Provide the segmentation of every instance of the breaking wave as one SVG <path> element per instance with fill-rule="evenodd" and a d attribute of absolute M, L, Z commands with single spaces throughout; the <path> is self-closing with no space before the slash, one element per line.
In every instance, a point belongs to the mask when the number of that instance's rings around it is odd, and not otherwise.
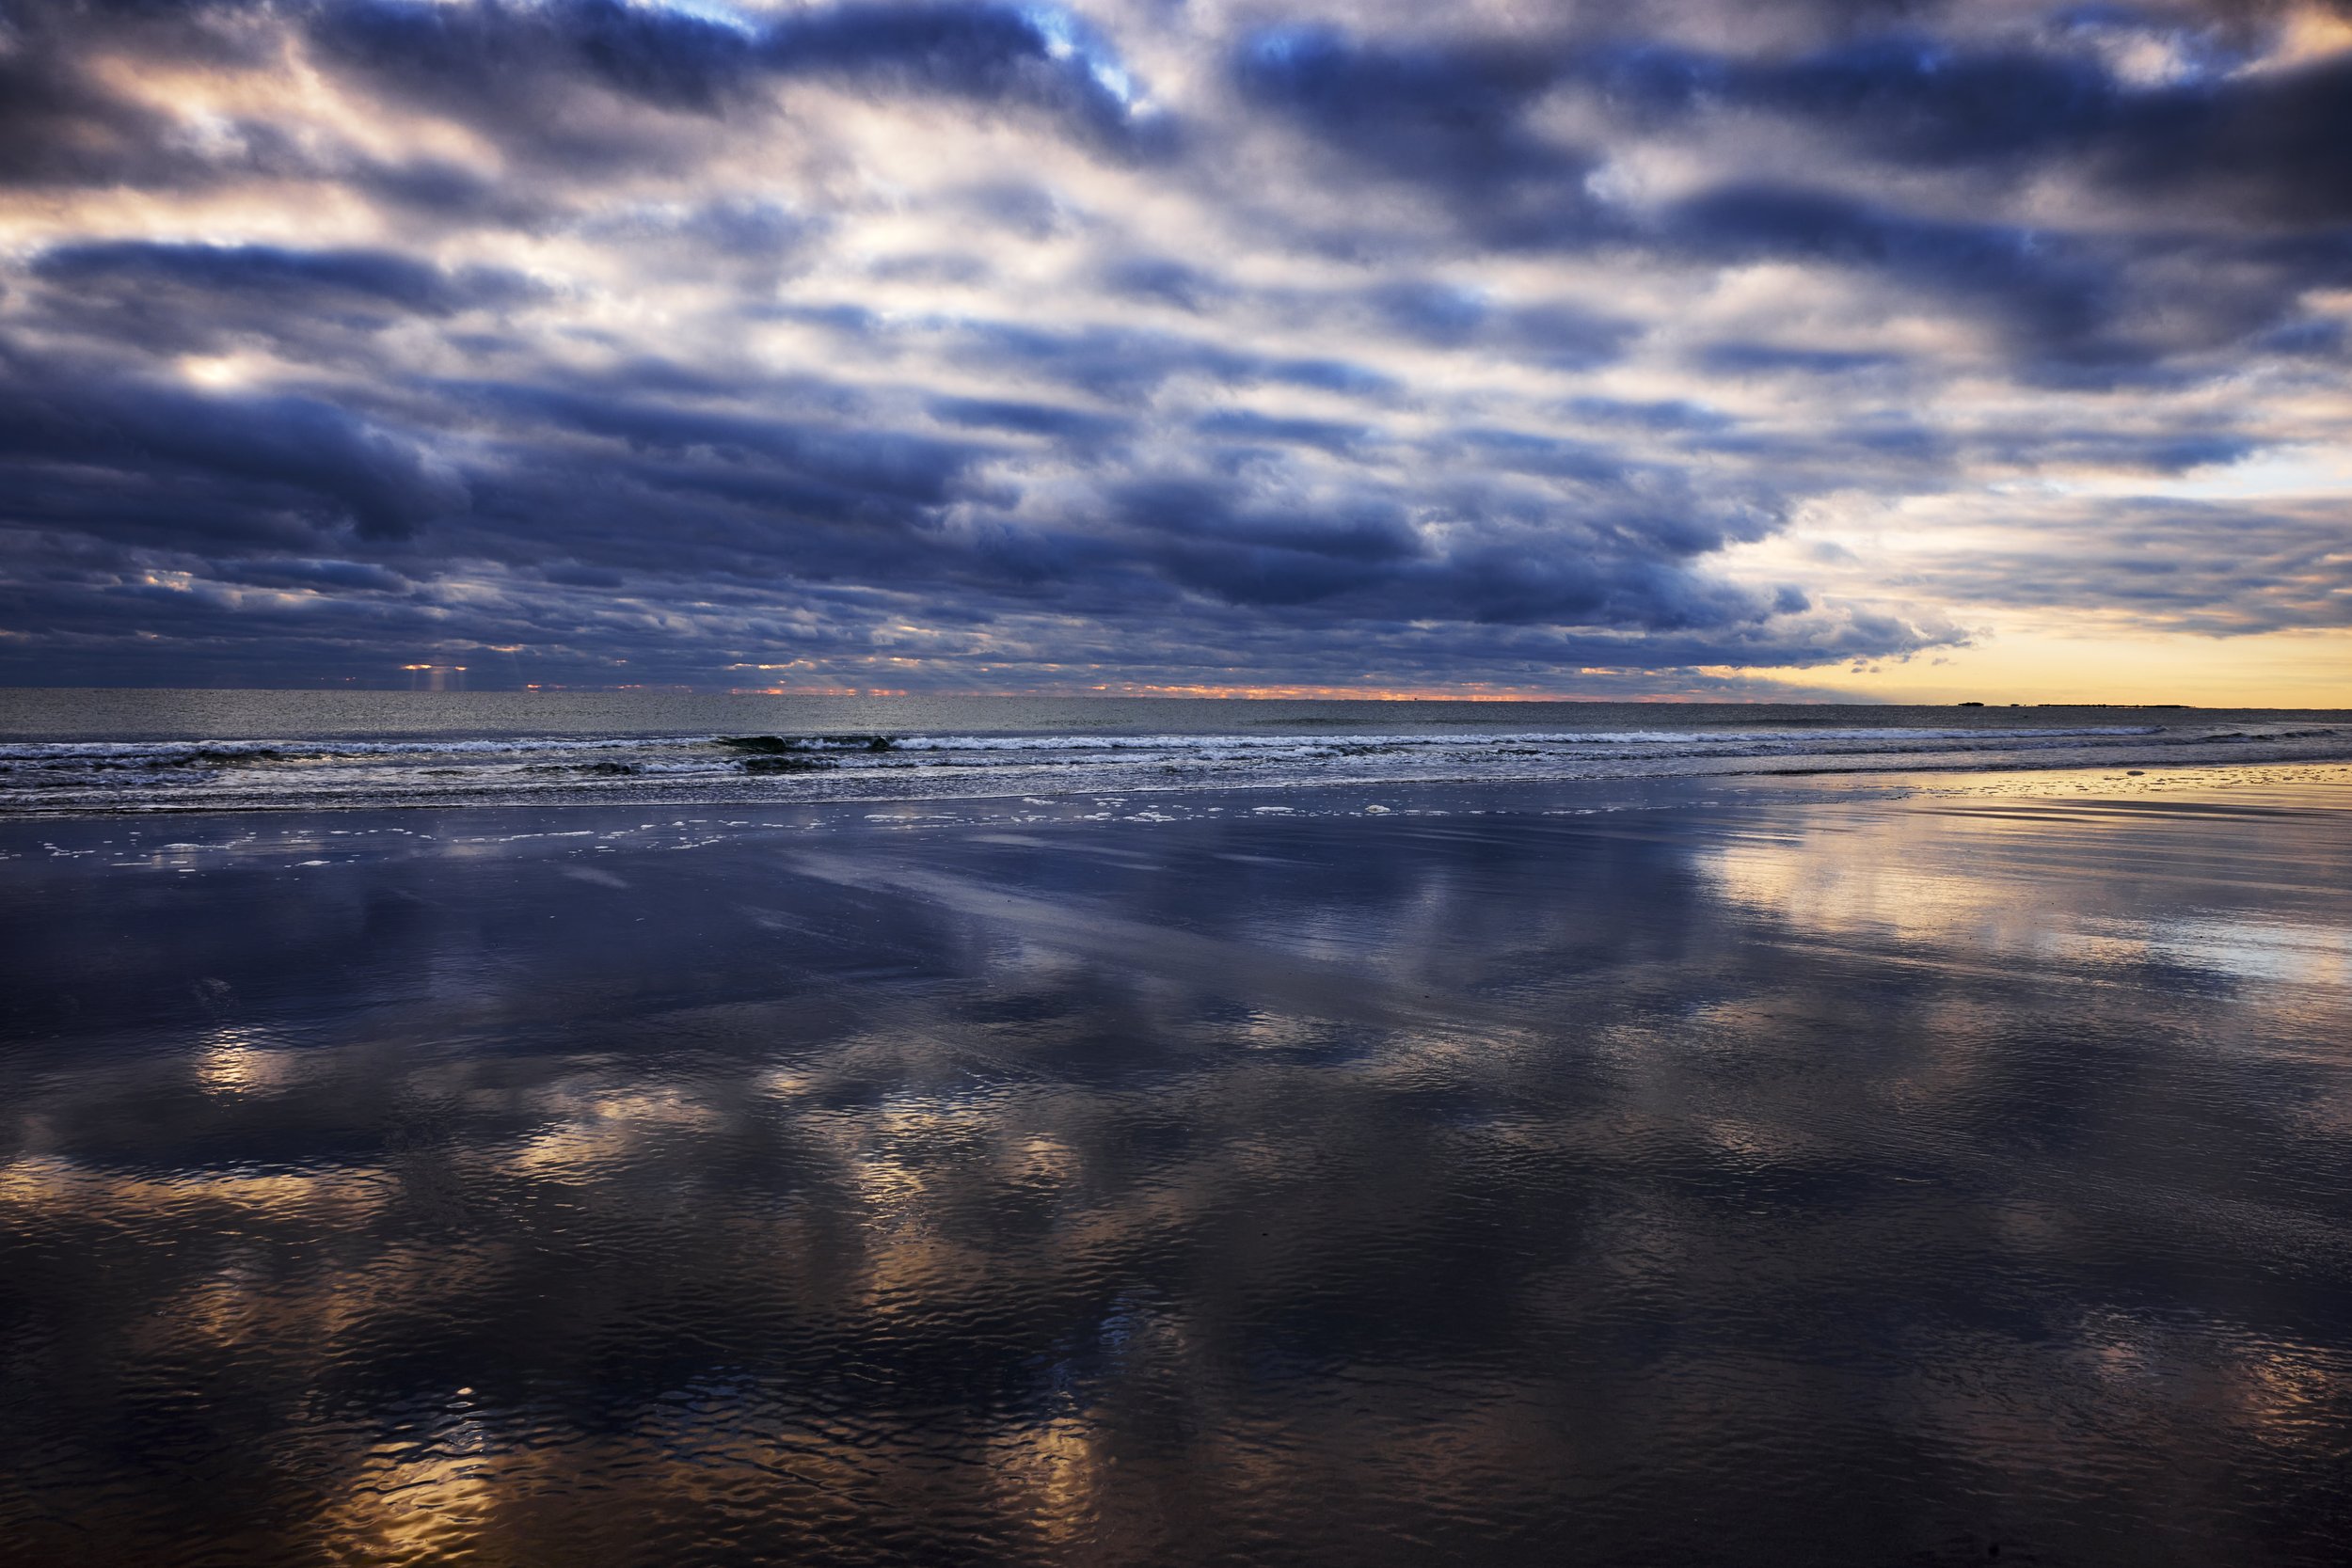
<path fill-rule="evenodd" d="M 1691 775 L 2325 760 L 2352 755 L 2352 724 L 2257 725 L 2174 721 L 2163 723 L 1885 727 L 1756 726 L 1514 730 L 1496 733 L 840 733 L 661 736 L 18 741 L 0 745 L 0 811 L 17 815 L 381 805 L 883 800 L 1126 791 Z"/>

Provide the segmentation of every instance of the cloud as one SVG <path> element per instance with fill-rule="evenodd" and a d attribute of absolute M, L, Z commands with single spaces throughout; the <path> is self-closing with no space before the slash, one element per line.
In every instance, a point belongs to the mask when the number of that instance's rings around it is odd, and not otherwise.
<path fill-rule="evenodd" d="M 472 309 L 493 309 L 519 303 L 534 293 L 530 281 L 506 269 L 476 267 L 452 273 L 399 253 L 377 249 L 310 251 L 261 245 L 229 245 L 117 241 L 55 246 L 38 255 L 27 270 L 52 320 L 90 338 L 110 339 L 153 351 L 216 352 L 243 339 L 267 339 L 296 352 L 330 356 L 335 336 L 381 332 L 420 318 L 437 322 Z"/>
<path fill-rule="evenodd" d="M 167 485 L 178 493 L 171 509 L 181 534 L 215 530 L 232 537 L 278 537 L 287 519 L 354 530 L 361 538 L 398 539 L 468 504 L 464 483 L 414 437 L 358 418 L 329 401 L 294 395 L 213 396 L 75 366 L 10 358 L 0 385 L 0 452 L 16 465 L 34 491 L 17 503 L 20 515 L 41 517 L 40 499 L 79 511 L 87 527 L 106 531 L 110 498 L 122 495 L 126 518 L 151 515 L 145 498 Z"/>
<path fill-rule="evenodd" d="M 2346 281 L 2344 237 L 2325 229 L 2352 217 L 2352 187 L 2334 150 L 2352 128 L 2352 57 L 2246 72 L 2244 57 L 2189 49 L 2177 75 L 2149 86 L 2128 81 L 2079 40 L 2033 36 L 1994 44 L 1948 43 L 1918 33 L 1877 34 L 1793 58 L 1756 59 L 1619 38 L 1360 40 L 1335 28 L 1276 26 L 1242 41 L 1232 61 L 1241 93 L 1379 180 L 1423 184 L 1469 236 L 1486 245 L 1651 254 L 1669 265 L 1793 261 L 1863 270 L 1943 294 L 1951 309 L 1988 312 L 2060 372 L 2231 341 L 2285 320 L 2304 292 Z M 1952 214 L 2033 175 L 2156 218 L 2154 232 L 2114 235 L 2047 221 L 1993 222 Z M 1644 201 L 1616 188 L 1604 150 L 1646 133 L 1716 172 L 1672 199 Z M 1892 209 L 1875 195 L 1887 164 L 1950 177 L 1932 213 Z M 1547 130 L 1562 119 L 1578 122 L 1581 135 Z"/>
<path fill-rule="evenodd" d="M 2028 524 L 1999 543 L 1959 553 L 1922 552 L 1909 563 L 1915 582 L 1982 606 L 2063 612 L 2082 604 L 2126 611 L 2140 626 L 2214 638 L 2352 626 L 2352 567 L 2341 506 L 2324 501 L 2277 502 L 2259 508 L 2219 500 L 2126 495 L 2092 500 L 2078 497 L 2018 498 L 2011 506 Z"/>
<path fill-rule="evenodd" d="M 600 136 L 583 96 L 612 98 L 670 114 L 714 118 L 753 109 L 760 91 L 776 84 L 807 81 L 892 96 L 950 95 L 975 103 L 1041 113 L 1107 148 L 1139 148 L 1150 130 L 1136 110 L 1137 87 L 1117 56 L 1077 19 L 1049 7 L 954 4 L 854 5 L 783 11 L 767 20 L 606 0 L 560 0 L 540 4 L 475 0 L 445 5 L 414 0 L 360 0 L 310 11 L 306 38 L 321 57 L 405 103 L 429 105 L 485 130 L 511 147 L 534 144 L 622 156 L 621 147 Z"/>
<path fill-rule="evenodd" d="M 1074 442 L 1094 442 L 1114 437 L 1131 428 L 1120 418 L 1075 409 L 1017 400 L 945 397 L 932 400 L 928 408 L 933 418 L 952 425 L 995 429 Z"/>
<path fill-rule="evenodd" d="M 0 552 L 11 679 L 391 677 L 401 664 L 495 647 L 512 678 L 736 683 L 763 664 L 929 685 L 1184 679 L 1538 684 L 1577 672 L 1893 659 L 1965 640 L 1974 607 L 2096 615 L 2217 637 L 2342 624 L 2328 506 L 2312 496 L 2211 505 L 2021 502 L 2314 448 L 2341 430 L 2352 228 L 2339 165 L 2348 54 L 2295 8 L 2028 14 L 1999 5 L 1589 8 L 1558 16 L 1357 5 L 1335 11 L 935 3 L 744 7 L 511 0 L 13 0 L 0 50 Z M 1797 519 L 1847 507 L 1969 541 L 1919 575 L 1771 546 Z"/>
<path fill-rule="evenodd" d="M 2031 166 L 2048 166 L 2144 201 L 2192 197 L 2232 214 L 2303 228 L 2352 217 L 2352 187 L 2335 152 L 2352 123 L 2352 62 L 2338 56 L 2253 71 L 2246 53 L 2214 31 L 2148 24 L 2126 12 L 2082 9 L 2040 35 L 1973 45 L 1910 32 L 1866 37 L 1788 60 L 1752 61 L 1677 49 L 1606 49 L 1563 55 L 1553 80 L 1593 87 L 1633 119 L 1653 122 L 1757 115 L 1780 117 L 1810 128 L 1868 162 L 2011 177 Z M 2134 80 L 2118 71 L 2109 44 L 2137 41 L 2156 52 L 2154 80 Z"/>

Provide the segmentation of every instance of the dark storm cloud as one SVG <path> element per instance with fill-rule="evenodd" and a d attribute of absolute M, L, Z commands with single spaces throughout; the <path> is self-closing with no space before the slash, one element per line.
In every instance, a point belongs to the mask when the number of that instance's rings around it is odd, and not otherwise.
<path fill-rule="evenodd" d="M 1217 279 L 1188 263 L 1164 257 L 1145 256 L 1117 259 L 1102 270 L 1104 285 L 1116 294 L 1170 304 L 1188 312 L 1199 312 L 1233 291 Z"/>
<path fill-rule="evenodd" d="M 1990 225 L 1921 219 L 1838 195 L 1776 185 L 1726 186 L 1672 207 L 1661 230 L 1679 251 L 1711 261 L 1794 260 L 1879 270 L 1902 279 L 1983 299 L 2012 314 L 2021 327 L 2047 339 L 2074 341 L 2096 328 L 2116 284 L 2104 268 L 2054 248 L 2049 237 L 2034 231 Z"/>
<path fill-rule="evenodd" d="M 2336 56 L 2269 71 L 2245 72 L 2246 56 L 2214 34 L 2161 26 L 2162 13 L 2118 8 L 2058 13 L 2021 39 L 1957 42 L 1919 30 L 1872 34 L 1780 58 L 1743 57 L 1616 33 L 1566 32 L 1550 39 L 1425 37 L 1406 42 L 1358 38 L 1333 26 L 1275 25 L 1242 42 L 1231 66 L 1244 95 L 1288 117 L 1347 155 L 1401 177 L 1436 180 L 1466 191 L 1582 177 L 1600 150 L 1543 134 L 1532 112 L 1556 94 L 1590 96 L 1612 120 L 1648 130 L 1745 116 L 1782 118 L 1834 136 L 1841 157 L 1985 173 L 2037 161 L 2080 166 L 2091 177 L 2149 196 L 2200 187 L 2296 226 L 2352 216 L 2352 183 L 2339 152 L 2352 123 L 2352 62 Z M 2174 80 L 2144 84 L 2123 79 L 2095 47 L 2105 36 L 2155 30 L 2180 49 Z"/>
<path fill-rule="evenodd" d="M 367 301 L 398 310 L 440 316 L 472 304 L 514 297 L 523 287 L 512 275 L 477 275 L 461 281 L 405 256 L 384 251 L 300 251 L 263 245 L 228 246 L 119 242 L 60 246 L 40 254 L 29 271 L 42 281 L 80 291 L 110 287 L 149 292 L 183 289 L 209 293 L 267 297 L 274 305 L 299 309 L 307 299 Z"/>
<path fill-rule="evenodd" d="M 685 155 L 675 143 L 613 121 L 598 100 L 703 119 L 756 110 L 762 89 L 801 80 L 915 99 L 934 95 L 1042 115 L 1105 149 L 1138 153 L 1165 140 L 1168 128 L 1133 114 L 1116 55 L 1079 21 L 1049 8 L 961 4 L 850 6 L 787 12 L 764 24 L 610 0 L 432 3 L 428 0 L 159 0 L 132 4 L 20 0 L 8 8 L 8 48 L 0 54 L 0 182 L 26 184 L 194 185 L 257 178 L 347 177 L 420 206 L 492 201 L 476 174 L 441 160 L 326 159 L 261 116 L 246 115 L 203 140 L 91 66 L 104 55 L 175 68 L 267 64 L 297 40 L 312 61 L 406 111 L 437 112 L 469 124 L 515 150 L 570 160 L 617 161 Z"/>
<path fill-rule="evenodd" d="M 1229 410 L 1207 415 L 1195 421 L 1194 428 L 1204 436 L 1228 441 L 1308 446 L 1342 453 L 1364 442 L 1374 434 L 1368 426 L 1327 420 L 1272 417 L 1247 410 Z"/>
<path fill-rule="evenodd" d="M 1756 60 L 1621 38 L 1364 40 L 1329 26 L 1275 26 L 1243 41 L 1231 67 L 1244 100 L 1290 122 L 1374 179 L 1424 184 L 1479 243 L 1596 252 L 1633 250 L 1701 264 L 1794 259 L 1871 271 L 1898 285 L 1936 290 L 1960 309 L 1988 311 L 2059 366 L 2138 360 L 2176 349 L 2223 343 L 2283 320 L 2304 291 L 2346 280 L 2344 237 L 2327 229 L 2352 220 L 2352 173 L 2340 150 L 2352 136 L 2352 56 L 2250 74 L 2226 72 L 2243 60 L 2213 49 L 2188 50 L 2182 81 L 2149 87 L 2125 82 L 2077 37 L 2095 28 L 2083 20 L 1997 47 L 1951 45 L 1921 33 L 1870 37 L 1784 60 Z M 1995 223 L 1894 209 L 1847 184 L 1798 183 L 1724 159 L 1735 176 L 1652 209 L 1597 198 L 1612 137 L 1632 132 L 1731 138 L 1773 122 L 1821 137 L 1835 151 L 1804 159 L 1828 173 L 1888 164 L 1950 175 L 1963 186 L 2031 172 L 2069 181 L 2156 215 L 2155 229 L 2119 239 L 2043 224 Z M 1565 103 L 1588 112 L 1583 140 L 1545 131 L 1539 110 Z M 1431 297 L 1424 330 L 1445 330 L 1446 301 Z M 2132 327 L 2172 321 L 2160 343 Z M 2241 233 L 2249 218 L 2274 232 Z"/>
<path fill-rule="evenodd" d="M 83 333 L 165 351 L 214 351 L 242 337 L 262 337 L 326 354 L 331 335 L 382 331 L 415 318 L 440 320 L 469 310 L 518 304 L 535 292 L 528 280 L 505 269 L 476 267 L 451 272 L 394 252 L 368 249 L 305 251 L 275 246 L 109 242 L 58 246 L 38 255 L 28 270 L 52 318 Z"/>
<path fill-rule="evenodd" d="M 588 436 L 617 443 L 633 453 L 696 457 L 711 467 L 765 467 L 798 480 L 837 515 L 904 519 L 907 510 L 943 504 L 977 453 L 970 446 L 906 435 L 750 417 L 640 400 L 602 397 L 545 387 L 487 384 L 452 387 L 452 393 L 496 418 L 522 421 L 552 437 Z"/>
<path fill-rule="evenodd" d="M 47 51 L 12 39 L 15 47 L 0 57 L 0 179 L 13 184 L 72 183 L 136 178 L 139 171 L 161 171 L 179 161 L 160 148 L 169 125 L 166 118 L 142 106 L 125 103 L 67 69 Z"/>
<path fill-rule="evenodd" d="M 1794 372 L 1811 375 L 1837 375 L 1885 369 L 1901 363 L 1897 356 L 1883 354 L 1786 346 L 1742 340 L 1708 343 L 1695 357 L 1705 370 L 1726 378 Z"/>
<path fill-rule="evenodd" d="M 747 292 L 773 286 L 803 271 L 821 247 L 829 227 L 824 218 L 774 200 L 738 196 L 688 203 L 646 203 L 577 223 L 575 231 L 597 244 L 633 252 L 633 264 L 646 275 L 685 281 L 723 274 Z"/>
<path fill-rule="evenodd" d="M 1470 429 L 1461 433 L 1461 441 L 1475 451 L 1482 462 L 1505 471 L 1555 476 L 1607 485 L 1620 484 L 1627 477 L 1626 464 L 1610 450 L 1582 441 L 1503 430 Z"/>
<path fill-rule="evenodd" d="M 744 105 L 762 84 L 803 79 L 845 83 L 866 90 L 912 95 L 946 94 L 975 103 L 1036 109 L 1104 144 L 1134 143 L 1141 133 L 1116 84 L 1116 60 L 1074 24 L 1057 35 L 1042 10 L 993 5 L 868 5 L 787 11 L 763 24 L 606 0 L 523 4 L 488 0 L 445 5 L 405 0 L 359 0 L 312 11 L 307 31 L 323 56 L 401 99 L 458 116 L 516 145 L 547 138 L 564 114 L 559 101 L 585 87 L 672 113 L 714 117 Z"/>
<path fill-rule="evenodd" d="M 0 452 L 24 480 L 13 512 L 39 519 L 78 516 L 85 526 L 104 532 L 111 515 L 151 516 L 155 493 L 169 489 L 171 527 L 183 537 L 215 531 L 230 538 L 276 536 L 291 518 L 350 527 L 364 538 L 397 539 L 467 505 L 466 486 L 411 436 L 374 424 L 326 400 L 294 395 L 220 397 L 77 365 L 0 353 Z"/>
<path fill-rule="evenodd" d="M 1643 402 L 1597 397 L 1581 397 L 1565 401 L 1559 411 L 1581 422 L 1603 426 L 1625 426 L 1660 433 L 1715 432 L 1725 428 L 1732 422 L 1719 411 L 1688 401 L 1675 400 Z"/>
<path fill-rule="evenodd" d="M 1491 353 L 1524 356 L 1566 369 L 1590 369 L 1614 361 L 1642 327 L 1636 323 L 1576 306 L 1536 305 L 1504 308 L 1475 292 L 1423 280 L 1400 280 L 1369 290 L 1365 302 L 1390 332 L 1425 344 L 1453 348 L 1477 347 Z"/>
<path fill-rule="evenodd" d="M 1341 152 L 1386 171 L 1487 190 L 1534 180 L 1550 182 L 1589 168 L 1590 156 L 1544 138 L 1524 124 L 1528 109 L 1557 80 L 1557 63 L 1506 41 L 1444 41 L 1423 47 L 1361 41 L 1330 25 L 1273 26 L 1247 40 L 1234 61 L 1235 77 L 1245 95 L 1259 105 L 1291 117 Z"/>
<path fill-rule="evenodd" d="M 1369 366 L 1338 358 L 1278 356 L 1228 346 L 1210 338 L 1112 326 L 1063 331 L 1001 322 L 967 322 L 951 331 L 950 356 L 977 370 L 1011 369 L 1115 403 L 1132 404 L 1150 397 L 1173 378 L 1195 377 L 1238 387 L 1275 385 L 1368 398 L 1391 397 L 1402 390 L 1395 379 Z M 858 330 L 871 330 L 873 323 L 859 321 Z"/>
<path fill-rule="evenodd" d="M 1132 428 L 1126 420 L 1082 410 L 1014 400 L 947 397 L 932 400 L 928 407 L 932 417 L 947 424 L 1014 431 L 1026 435 L 1081 442 L 1096 442 L 1113 437 Z"/>
<path fill-rule="evenodd" d="M 262 0 L 14 0 L 0 16 L 6 29 L 0 54 L 0 184 L 65 187 L 116 184 L 169 187 L 298 172 L 310 164 L 297 140 L 265 120 L 255 120 L 210 145 L 189 136 L 184 123 L 167 108 L 127 91 L 118 67 L 195 70 L 265 67 L 281 45 L 283 21 Z"/>
<path fill-rule="evenodd" d="M 2185 47 L 2178 80 L 2143 86 L 2122 80 L 2087 45 L 2132 24 L 2132 12 L 2079 10 L 2030 44 L 1958 48 L 1925 33 L 1867 38 L 1792 59 L 1761 63 L 1668 48 L 1608 48 L 1565 55 L 1554 62 L 1552 82 L 1590 87 L 1634 120 L 1670 121 L 1742 113 L 1779 116 L 1820 129 L 1861 159 L 1937 168 L 2002 172 L 2038 162 L 2077 166 L 2087 177 L 2144 198 L 2188 191 L 2241 213 L 2298 227 L 2352 217 L 2352 182 L 2340 152 L 2352 127 L 2352 62 L 2335 57 L 2274 71 L 2244 73 L 2244 55 L 2215 36 L 2173 33 Z"/>
<path fill-rule="evenodd" d="M 203 679 L 299 671 L 372 677 L 428 656 L 537 678 L 760 683 L 766 666 L 953 685 L 978 660 L 1006 679 L 1476 680 L 1482 673 L 1896 659 L 1965 638 L 1961 604 L 2092 605 L 2216 634 L 2340 624 L 2326 508 L 2144 502 L 2112 536 L 2057 503 L 1997 501 L 2031 544 L 1855 589 L 1806 577 L 1830 552 L 1773 548 L 1808 516 L 2093 473 L 2175 481 L 2327 436 L 2352 287 L 2352 195 L 2343 173 L 2352 54 L 2296 43 L 2280 9 L 2023 13 L 1989 6 L 1596 7 L 1527 20 L 1364 4 L 1343 15 L 1254 8 L 1241 24 L 1141 3 L 675 6 L 607 0 L 0 0 L 0 584 L 15 678 L 134 678 L 144 657 Z M 2000 560 L 2048 588 L 2005 593 Z"/>
<path fill-rule="evenodd" d="M 222 580 L 261 586 L 310 588 L 405 594 L 413 585 L 410 579 L 381 564 L 328 559 L 264 559 L 230 562 L 218 575 Z"/>

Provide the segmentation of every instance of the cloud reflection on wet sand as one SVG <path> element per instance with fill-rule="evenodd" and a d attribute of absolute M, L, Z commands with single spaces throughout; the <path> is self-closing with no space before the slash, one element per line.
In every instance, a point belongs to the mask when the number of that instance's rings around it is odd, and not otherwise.
<path fill-rule="evenodd" d="M 2003 801 L 1748 803 L 1601 816 L 1295 817 L 809 835 L 759 826 L 596 857 L 584 837 L 432 847 L 294 874 L 258 853 L 188 876 L 43 857 L 7 861 L 6 939 L 22 958 L 0 1067 L 0 1297 L 13 1399 L 0 1416 L 0 1555 L 19 1561 L 878 1560 L 1883 1560 L 2325 1561 L 2352 1528 L 2352 1184 L 2344 1181 L 2352 819 L 2319 789 L 2294 809 Z"/>

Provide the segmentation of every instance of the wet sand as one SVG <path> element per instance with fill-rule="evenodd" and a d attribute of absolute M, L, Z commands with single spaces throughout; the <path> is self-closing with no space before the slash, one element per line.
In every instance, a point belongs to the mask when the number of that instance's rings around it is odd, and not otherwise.
<path fill-rule="evenodd" d="M 2329 1563 L 2352 1534 L 2352 785 L 2309 774 L 1976 777 L 1896 797 L 1830 780 L 1624 793 L 1461 789 L 847 810 L 424 812 L 0 824 L 0 936 L 12 958 L 0 1031 L 0 1562 L 1744 1562 Z"/>

